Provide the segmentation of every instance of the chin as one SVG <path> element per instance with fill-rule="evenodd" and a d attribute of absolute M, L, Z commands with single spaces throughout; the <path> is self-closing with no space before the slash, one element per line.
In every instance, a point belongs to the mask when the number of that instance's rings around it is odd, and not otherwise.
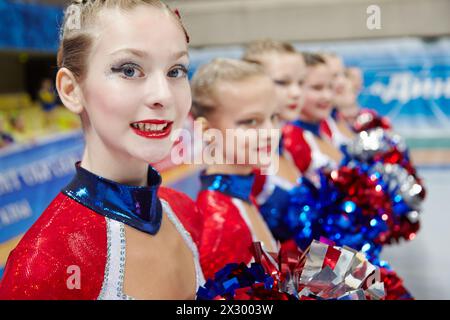
<path fill-rule="evenodd" d="M 285 112 L 287 113 L 283 114 L 283 120 L 288 121 L 293 121 L 297 120 L 299 116 L 299 112 Z"/>
<path fill-rule="evenodd" d="M 170 149 L 153 148 L 153 149 L 148 150 L 144 150 L 135 156 L 140 159 L 144 162 L 152 164 L 157 163 L 165 159 L 170 153 Z"/>

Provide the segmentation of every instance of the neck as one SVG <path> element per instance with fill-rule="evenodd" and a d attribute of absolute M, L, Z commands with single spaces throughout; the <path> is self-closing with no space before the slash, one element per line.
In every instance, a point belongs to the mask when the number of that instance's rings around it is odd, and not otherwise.
<path fill-rule="evenodd" d="M 103 144 L 96 135 L 93 139 L 87 136 L 86 139 L 86 145 L 81 163 L 81 167 L 97 175 L 116 182 L 118 183 L 135 186 L 147 186 L 147 178 L 148 164 L 140 160 L 138 160 L 126 154 L 112 150 Z"/>
<path fill-rule="evenodd" d="M 346 120 L 348 122 L 353 123 L 353 122 L 356 118 L 357 117 L 359 112 L 359 108 L 356 106 L 352 107 L 354 108 L 349 108 L 342 111 L 341 110 L 341 115 L 345 121 Z"/>
<path fill-rule="evenodd" d="M 315 124 L 315 125 L 320 124 L 321 120 L 314 119 L 311 117 L 301 114 L 299 117 L 299 120 L 306 122 L 306 123 Z"/>

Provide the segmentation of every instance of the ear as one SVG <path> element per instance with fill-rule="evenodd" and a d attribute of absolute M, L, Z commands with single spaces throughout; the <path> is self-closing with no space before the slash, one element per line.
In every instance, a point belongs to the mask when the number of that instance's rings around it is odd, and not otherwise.
<path fill-rule="evenodd" d="M 211 125 L 209 121 L 204 117 L 199 117 L 195 120 L 200 126 L 202 131 L 203 137 L 203 141 L 208 145 L 212 143 L 213 139 L 210 132 L 207 130 L 211 129 Z"/>
<path fill-rule="evenodd" d="M 73 73 L 69 69 L 65 68 L 61 68 L 58 72 L 56 78 L 56 88 L 58 92 L 60 98 L 65 107 L 71 111 L 76 114 L 81 114 L 84 109 L 82 102 L 82 94 L 80 86 Z"/>
<path fill-rule="evenodd" d="M 210 129 L 210 124 L 208 120 L 204 117 L 197 117 L 195 121 L 199 123 L 201 127 L 203 133 L 209 129 Z"/>

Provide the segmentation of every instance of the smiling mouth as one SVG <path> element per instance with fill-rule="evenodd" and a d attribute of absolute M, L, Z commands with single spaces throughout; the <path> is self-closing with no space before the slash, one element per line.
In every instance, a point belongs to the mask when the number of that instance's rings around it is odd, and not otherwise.
<path fill-rule="evenodd" d="M 170 135 L 172 128 L 173 122 L 164 120 L 144 120 L 146 121 L 135 122 L 130 124 L 130 126 L 134 132 L 138 135 L 146 138 L 159 139 L 164 138 Z"/>
<path fill-rule="evenodd" d="M 319 104 L 317 105 L 319 109 L 326 110 L 330 108 L 331 108 L 331 104 L 327 104 L 329 103 L 325 104 Z"/>

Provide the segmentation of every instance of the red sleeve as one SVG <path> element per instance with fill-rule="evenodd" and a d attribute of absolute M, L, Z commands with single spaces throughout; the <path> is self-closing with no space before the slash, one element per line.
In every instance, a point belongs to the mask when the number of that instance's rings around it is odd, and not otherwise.
<path fill-rule="evenodd" d="M 184 227 L 190 234 L 195 244 L 200 248 L 200 244 L 203 225 L 199 211 L 194 201 L 185 194 L 166 187 L 160 187 L 158 191 L 158 196 L 169 203 L 172 209 L 177 216 Z"/>
<path fill-rule="evenodd" d="M 237 207 L 231 202 L 230 198 L 218 192 L 206 190 L 199 192 L 197 200 L 197 204 L 203 218 L 203 231 L 200 249 L 200 260 L 205 279 L 211 279 L 215 273 L 229 263 L 249 263 L 252 258 L 252 254 L 250 250 L 252 243 L 252 236 L 247 226 L 241 217 Z"/>
<path fill-rule="evenodd" d="M 333 134 L 331 130 L 330 126 L 328 122 L 328 120 L 323 120 L 320 125 L 320 131 L 324 133 L 328 138 L 332 139 Z"/>
<path fill-rule="evenodd" d="M 311 164 L 312 160 L 311 149 L 308 143 L 305 139 L 303 135 L 303 130 L 291 124 L 287 124 L 283 129 L 283 147 L 286 151 L 290 153 L 293 159 L 296 166 L 302 173 L 306 172 Z"/>
<path fill-rule="evenodd" d="M 0 300 L 90 300 L 97 299 L 100 293 L 103 281 L 106 261 L 106 225 L 105 218 L 86 208 L 64 195 L 60 194 L 56 198 L 24 236 L 17 246 L 10 254 L 0 286 Z M 72 286 L 77 283 L 81 286 L 79 288 Z"/>
<path fill-rule="evenodd" d="M 259 169 L 255 169 L 254 172 L 255 180 L 254 178 L 254 183 L 252 189 L 252 193 L 251 191 L 252 196 L 256 199 L 261 192 L 263 191 L 266 180 L 266 175 L 261 174 L 261 172 Z"/>

